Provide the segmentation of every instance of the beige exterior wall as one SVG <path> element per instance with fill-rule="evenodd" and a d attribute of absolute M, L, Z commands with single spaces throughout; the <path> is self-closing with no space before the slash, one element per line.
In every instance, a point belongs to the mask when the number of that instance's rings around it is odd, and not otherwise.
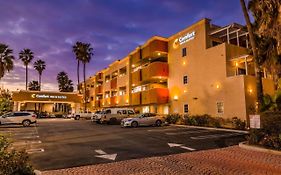
<path fill-rule="evenodd" d="M 168 38 L 156 37 L 152 37 L 144 44 L 133 51 L 126 57 L 119 61 L 115 61 L 106 69 L 102 70 L 104 76 L 102 88 L 103 88 L 103 94 L 102 107 L 123 106 L 130 106 L 141 112 L 155 112 L 164 114 L 171 113 L 184 113 L 184 105 L 188 104 L 189 109 L 188 114 L 192 115 L 197 114 L 208 114 L 225 118 L 238 117 L 247 121 L 247 117 L 255 107 L 256 95 L 255 74 L 253 61 L 246 48 L 240 47 L 230 44 L 222 43 L 213 47 L 212 41 L 220 42 L 221 40 L 209 35 L 211 28 L 210 20 L 203 19 Z M 118 71 L 117 84 L 117 96 L 113 98 L 104 98 L 106 90 L 112 92 L 111 81 L 105 82 L 106 75 L 112 76 L 114 71 Z M 150 62 L 146 67 L 142 67 L 137 71 L 132 70 L 143 64 L 141 60 L 147 61 L 161 56 L 168 57 L 168 70 L 167 67 L 167 62 Z M 274 94 L 274 85 L 272 80 L 268 79 L 264 79 L 264 93 Z M 191 33 L 195 32 L 194 38 L 182 44 L 178 43 L 178 39 Z M 148 90 L 132 93 L 132 87 L 147 85 Z M 164 103 L 156 103 L 166 99 L 161 99 L 161 94 L 164 95 L 167 88 L 169 101 Z M 127 70 L 127 75 L 119 77 L 119 70 L 126 66 Z M 119 88 L 126 86 L 126 95 L 119 96 Z M 239 75 L 239 71 L 243 70 L 247 69 L 247 75 Z M 183 77 L 188 76 L 188 83 L 183 85 Z M 186 47 L 186 56 L 182 57 L 182 49 Z M 161 85 L 162 80 L 167 81 L 167 85 Z M 218 105 L 221 106 L 222 111 L 218 111 Z M 91 91 L 90 94 L 98 95 Z M 165 75 L 163 76 L 156 76 L 154 75 Z M 112 104 L 117 101 L 118 104 Z"/>

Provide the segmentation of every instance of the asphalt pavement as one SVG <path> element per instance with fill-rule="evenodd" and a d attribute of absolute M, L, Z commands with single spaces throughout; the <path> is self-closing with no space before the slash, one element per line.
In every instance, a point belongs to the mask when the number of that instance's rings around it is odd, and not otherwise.
<path fill-rule="evenodd" d="M 114 162 L 125 160 L 136 159 L 148 157 L 161 156 L 187 152 L 196 152 L 196 151 L 220 148 L 236 145 L 240 142 L 245 140 L 245 134 L 236 132 L 212 130 L 193 128 L 189 128 L 174 126 L 150 127 L 128 128 L 122 128 L 118 125 L 99 125 L 86 120 L 54 119 L 40 119 L 36 125 L 30 127 L 12 126 L 0 126 L 0 133 L 4 133 L 10 135 L 14 142 L 15 149 L 23 148 L 29 151 L 30 155 L 31 161 L 35 169 L 41 170 L 49 170 L 73 167 Z"/>

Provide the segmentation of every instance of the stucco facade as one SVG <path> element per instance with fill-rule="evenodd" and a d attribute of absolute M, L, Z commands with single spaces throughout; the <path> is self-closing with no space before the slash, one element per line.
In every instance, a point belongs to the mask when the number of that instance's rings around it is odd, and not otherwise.
<path fill-rule="evenodd" d="M 209 19 L 203 19 L 177 33 L 167 38 L 156 36 L 151 38 L 141 46 L 138 47 L 130 53 L 124 59 L 116 61 L 107 68 L 90 77 L 87 81 L 87 92 L 91 98 L 88 102 L 88 106 L 93 110 L 109 107 L 115 107 L 130 106 L 142 112 L 153 112 L 165 114 L 171 113 L 190 114 L 208 114 L 225 118 L 238 117 L 247 121 L 247 116 L 255 110 L 256 98 L 256 91 L 254 63 L 248 49 L 248 34 L 240 24 L 234 24 L 222 27 L 211 24 Z M 268 77 L 263 79 L 264 93 L 272 95 L 274 92 L 274 83 L 264 71 L 264 77 Z"/>

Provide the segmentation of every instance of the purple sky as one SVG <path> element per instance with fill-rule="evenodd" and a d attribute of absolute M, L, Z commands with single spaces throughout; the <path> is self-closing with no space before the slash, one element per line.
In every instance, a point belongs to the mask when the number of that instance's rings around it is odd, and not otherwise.
<path fill-rule="evenodd" d="M 0 0 L 0 42 L 7 44 L 14 50 L 14 55 L 16 58 L 14 70 L 0 80 L 0 85 L 13 90 L 18 89 L 25 89 L 25 70 L 22 63 L 18 59 L 18 54 L 21 49 L 25 48 L 29 48 L 35 53 L 35 57 L 34 61 L 39 58 L 46 61 L 47 67 L 43 73 L 42 82 L 42 86 L 43 90 L 58 90 L 56 78 L 57 73 L 61 71 L 66 71 L 75 84 L 77 83 L 75 58 L 72 52 L 72 45 L 77 41 L 87 42 L 91 44 L 94 49 L 94 55 L 90 63 L 87 67 L 87 77 L 95 73 L 95 72 L 104 68 L 116 59 L 121 59 L 139 45 L 144 43 L 147 39 L 154 35 L 158 35 L 167 37 L 181 30 L 204 17 L 212 19 L 213 23 L 223 26 L 235 22 L 244 24 L 241 8 L 238 0 L 132 0 Z M 29 67 L 29 80 L 38 80 L 38 75 L 33 69 L 33 63 Z"/>

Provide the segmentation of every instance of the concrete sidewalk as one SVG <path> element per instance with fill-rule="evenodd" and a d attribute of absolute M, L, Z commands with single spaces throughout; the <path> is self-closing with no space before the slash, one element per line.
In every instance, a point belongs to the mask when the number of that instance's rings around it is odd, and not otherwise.
<path fill-rule="evenodd" d="M 194 152 L 190 153 L 185 153 L 166 156 L 140 159 L 129 160 L 112 163 L 78 167 L 73 168 L 49 171 L 46 171 L 41 174 L 46 175 L 121 175 L 164 175 L 162 174 L 170 175 L 174 175 L 178 174 L 182 175 L 186 175 L 190 174 L 195 175 L 208 175 L 212 174 L 231 175 L 233 174 L 238 175 L 247 175 L 251 174 L 256 175 L 281 175 L 281 156 L 267 153 L 252 151 L 240 148 L 236 146 L 226 148 Z"/>

